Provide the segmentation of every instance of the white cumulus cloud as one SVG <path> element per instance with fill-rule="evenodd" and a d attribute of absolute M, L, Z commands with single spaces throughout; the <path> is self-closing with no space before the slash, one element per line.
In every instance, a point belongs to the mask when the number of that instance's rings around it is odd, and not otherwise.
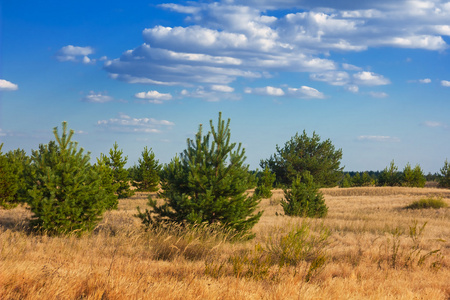
<path fill-rule="evenodd" d="M 354 80 L 356 84 L 363 85 L 373 86 L 380 85 L 385 85 L 390 84 L 390 80 L 385 78 L 381 75 L 366 71 L 362 71 L 357 73 L 353 75 Z"/>
<path fill-rule="evenodd" d="M 288 88 L 288 94 L 291 96 L 300 98 L 313 99 L 321 99 L 325 98 L 325 95 L 321 92 L 311 87 L 306 86 L 302 86 L 299 88 Z"/>
<path fill-rule="evenodd" d="M 255 88 L 247 88 L 246 87 L 245 92 L 251 94 L 255 94 L 263 96 L 284 96 L 285 94 L 285 92 L 280 88 L 278 88 L 270 86 L 265 86 L 267 87 Z"/>
<path fill-rule="evenodd" d="M 135 97 L 139 99 L 144 99 L 151 103 L 159 104 L 163 103 L 163 101 L 171 100 L 172 99 L 172 95 L 169 93 L 160 93 L 157 91 L 149 91 L 147 92 L 143 92 L 137 93 L 136 92 Z"/>
<path fill-rule="evenodd" d="M 450 81 L 444 80 L 442 80 L 441 83 L 442 86 L 446 87 L 450 87 Z"/>
<path fill-rule="evenodd" d="M 18 85 L 6 80 L 2 79 L 0 79 L 0 91 L 13 91 L 18 90 Z"/>
<path fill-rule="evenodd" d="M 76 62 L 80 61 L 86 64 L 91 63 L 91 59 L 87 56 L 93 54 L 94 52 L 93 48 L 89 47 L 90 46 L 84 47 L 69 45 L 61 48 L 56 54 L 56 59 L 60 61 L 71 61 Z"/>

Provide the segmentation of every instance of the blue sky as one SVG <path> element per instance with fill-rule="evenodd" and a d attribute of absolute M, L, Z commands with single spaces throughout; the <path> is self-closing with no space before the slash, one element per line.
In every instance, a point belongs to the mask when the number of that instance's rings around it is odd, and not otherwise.
<path fill-rule="evenodd" d="M 186 148 L 186 139 L 193 137 L 201 122 L 207 129 L 210 118 L 216 121 L 219 111 L 231 121 L 232 140 L 243 144 L 251 170 L 258 168 L 260 159 L 266 159 L 295 134 L 304 130 L 311 136 L 314 130 L 323 140 L 329 139 L 344 152 L 342 162 L 346 171 L 383 170 L 393 158 L 401 170 L 406 163 L 419 164 L 425 172 L 438 172 L 450 154 L 450 2 L 438 0 L 381 0 L 375 1 L 287 0 L 159 1 L 22 1 L 2 0 L 0 4 L 1 23 L 0 68 L 0 143 L 4 143 L 3 151 L 20 148 L 29 151 L 53 139 L 52 129 L 65 121 L 76 132 L 74 139 L 95 158 L 101 153 L 107 153 L 116 140 L 131 164 L 136 162 L 145 146 L 152 148 L 160 162 L 165 163 Z"/>

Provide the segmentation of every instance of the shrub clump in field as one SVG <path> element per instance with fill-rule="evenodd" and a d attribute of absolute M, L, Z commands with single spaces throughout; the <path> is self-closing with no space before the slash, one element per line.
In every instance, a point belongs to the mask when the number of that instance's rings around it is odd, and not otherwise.
<path fill-rule="evenodd" d="M 291 189 L 285 189 L 284 192 L 285 198 L 280 202 L 286 215 L 290 216 L 313 217 L 321 218 L 326 216 L 328 210 L 323 195 L 319 190 L 319 187 L 315 184 L 312 176 L 309 172 L 305 172 L 303 177 L 298 177 L 292 184 Z"/>
<path fill-rule="evenodd" d="M 187 139 L 187 149 L 165 166 L 161 173 L 161 187 L 163 191 L 158 195 L 165 200 L 165 204 L 159 205 L 150 196 L 148 204 L 152 209 L 141 212 L 138 207 L 138 216 L 146 226 L 153 226 L 170 222 L 181 224 L 212 224 L 222 226 L 240 233 L 244 236 L 248 235 L 250 230 L 260 219 L 262 212 L 255 212 L 260 200 L 246 194 L 249 183 L 254 178 L 248 171 L 248 165 L 244 164 L 245 158 L 245 151 L 240 144 L 230 143 L 230 118 L 226 124 L 220 113 L 217 127 L 210 121 L 211 131 L 203 137 L 201 124 L 194 140 Z"/>
<path fill-rule="evenodd" d="M 255 195 L 258 199 L 262 198 L 266 198 L 267 199 L 271 197 L 272 193 L 273 185 L 276 179 L 276 175 L 273 173 L 267 168 L 265 168 L 265 169 L 262 173 L 261 177 L 258 180 L 257 186 L 255 190 Z"/>
<path fill-rule="evenodd" d="M 431 197 L 429 198 L 425 198 L 415 201 L 406 207 L 406 209 L 427 209 L 432 208 L 436 209 L 448 207 L 448 204 L 441 199 L 443 198 L 435 198 Z"/>
<path fill-rule="evenodd" d="M 90 231 L 94 228 L 107 208 L 108 203 L 112 203 L 117 197 L 102 186 L 102 174 L 98 168 L 91 166 L 89 154 L 83 154 L 83 149 L 77 149 L 77 143 L 71 141 L 74 131 L 67 132 L 67 123 L 63 121 L 63 133 L 59 137 L 57 127 L 53 128 L 56 141 L 50 141 L 48 145 L 40 145 L 38 150 L 32 151 L 31 162 L 31 174 L 28 178 L 29 182 L 29 196 L 26 200 L 33 214 L 31 225 L 33 229 L 51 234 Z"/>

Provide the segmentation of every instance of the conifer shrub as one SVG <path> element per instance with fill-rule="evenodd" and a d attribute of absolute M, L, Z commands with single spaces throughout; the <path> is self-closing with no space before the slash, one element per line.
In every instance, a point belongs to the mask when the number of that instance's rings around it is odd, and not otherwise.
<path fill-rule="evenodd" d="M 292 184 L 290 189 L 285 189 L 284 194 L 285 198 L 281 200 L 281 205 L 283 208 L 285 214 L 289 216 L 312 217 L 322 218 L 326 216 L 328 210 L 323 196 L 319 189 L 318 185 L 315 184 L 312 176 L 309 172 L 305 172 L 303 176 L 296 179 Z"/>
<path fill-rule="evenodd" d="M 409 163 L 407 163 L 403 171 L 402 181 L 402 185 L 404 186 L 413 187 L 425 187 L 426 179 L 424 174 L 420 166 L 421 165 L 416 165 L 413 169 Z"/>
<path fill-rule="evenodd" d="M 17 174 L 15 172 L 14 167 L 10 162 L 5 154 L 2 153 L 3 142 L 0 146 L 0 207 L 7 208 L 14 208 L 17 204 L 16 198 L 17 192 L 19 187 L 17 182 L 18 178 Z"/>
<path fill-rule="evenodd" d="M 450 188 L 450 163 L 446 160 L 443 167 L 440 171 L 441 175 L 439 178 L 439 187 L 448 188 Z"/>
<path fill-rule="evenodd" d="M 67 122 L 62 122 L 63 131 L 60 137 L 56 126 L 54 132 L 56 142 L 52 141 L 46 145 L 40 145 L 38 150 L 33 150 L 31 157 L 31 170 L 29 179 L 29 195 L 27 202 L 32 213 L 31 227 L 37 231 L 50 234 L 79 233 L 92 230 L 100 220 L 102 215 L 106 208 L 105 199 L 109 198 L 108 191 L 102 185 L 102 179 L 96 168 L 91 166 L 89 154 L 84 154 L 83 149 L 77 149 L 77 143 L 71 141 L 74 131 L 67 132 Z"/>
<path fill-rule="evenodd" d="M 102 188 L 106 191 L 105 200 L 105 208 L 109 210 L 118 209 L 118 201 L 117 190 L 119 187 L 119 183 L 114 182 L 114 175 L 113 171 L 110 167 L 106 165 L 105 161 L 107 161 L 102 153 L 98 159 L 97 157 L 97 162 L 94 166 L 101 178 L 101 184 Z"/>
<path fill-rule="evenodd" d="M 13 204 L 16 205 L 25 202 L 28 195 L 28 188 L 27 179 L 30 173 L 31 163 L 30 158 L 23 149 L 16 149 L 16 150 L 7 151 L 6 155 L 8 162 L 10 165 L 16 178 L 15 183 L 17 186 L 17 191 L 14 197 Z"/>
<path fill-rule="evenodd" d="M 158 191 L 159 187 L 160 178 L 159 174 L 161 170 L 161 166 L 158 160 L 155 159 L 155 155 L 152 150 L 145 147 L 142 153 L 142 158 L 139 158 L 138 162 L 139 164 L 136 168 L 134 176 L 132 183 L 137 189 L 139 191 L 153 192 Z"/>
<path fill-rule="evenodd" d="M 261 176 L 258 180 L 257 186 L 255 190 L 255 197 L 259 198 L 269 198 L 273 195 L 272 194 L 273 185 L 276 179 L 276 175 L 273 173 L 267 168 L 265 168 L 265 169 Z"/>
<path fill-rule="evenodd" d="M 378 179 L 377 185 L 380 186 L 400 186 L 401 184 L 401 174 L 398 170 L 398 167 L 395 165 L 394 160 L 392 160 L 389 167 L 386 167 L 381 173 Z"/>
<path fill-rule="evenodd" d="M 201 124 L 194 140 L 187 139 L 187 149 L 165 166 L 161 173 L 161 191 L 158 196 L 166 201 L 160 206 L 151 196 L 148 203 L 151 209 L 141 213 L 139 207 L 137 216 L 141 218 L 143 224 L 149 226 L 173 222 L 180 224 L 214 224 L 233 230 L 245 236 L 249 236 L 249 231 L 260 219 L 262 212 L 255 213 L 259 200 L 247 195 L 246 191 L 252 176 L 248 171 L 248 165 L 244 164 L 245 158 L 245 151 L 240 144 L 230 143 L 231 135 L 229 126 L 230 118 L 226 124 L 220 112 L 217 127 L 210 121 L 211 131 L 204 136 Z"/>
<path fill-rule="evenodd" d="M 130 187 L 128 175 L 128 170 L 125 168 L 128 158 L 127 156 L 123 157 L 123 151 L 119 149 L 116 141 L 113 146 L 109 152 L 109 157 L 102 155 L 102 159 L 105 165 L 110 167 L 112 169 L 113 177 L 113 183 L 118 185 L 116 192 L 119 199 L 128 198 L 134 195 L 134 191 L 131 190 Z"/>
<path fill-rule="evenodd" d="M 408 209 L 427 209 L 431 208 L 436 209 L 448 207 L 448 204 L 441 199 L 443 198 L 435 198 L 432 197 L 428 198 L 424 198 L 413 202 L 405 208 Z"/>

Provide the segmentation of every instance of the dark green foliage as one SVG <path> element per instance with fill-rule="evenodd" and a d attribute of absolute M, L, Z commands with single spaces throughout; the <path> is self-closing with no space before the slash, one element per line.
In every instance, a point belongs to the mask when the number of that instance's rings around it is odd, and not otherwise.
<path fill-rule="evenodd" d="M 389 168 L 387 167 L 382 171 L 378 179 L 378 181 L 377 185 L 380 186 L 400 186 L 401 184 L 401 174 L 402 173 L 398 172 L 398 168 L 395 164 L 393 159 L 390 164 Z"/>
<path fill-rule="evenodd" d="M 343 188 L 347 188 L 352 187 L 352 178 L 350 174 L 349 173 L 345 173 L 345 174 L 342 179 L 339 185 L 339 187 Z"/>
<path fill-rule="evenodd" d="M 372 185 L 374 181 L 367 172 L 363 172 L 365 173 L 357 173 L 353 176 L 352 181 L 352 186 L 355 187 L 359 187 L 368 186 Z"/>
<path fill-rule="evenodd" d="M 311 217 L 319 217 L 317 218 L 325 217 L 328 209 L 323 196 L 321 192 L 319 192 L 319 186 L 315 184 L 312 175 L 305 171 L 303 177 L 298 177 L 292 184 L 291 189 L 285 189 L 284 192 L 285 198 L 281 200 L 281 205 L 286 215 L 292 216 Z"/>
<path fill-rule="evenodd" d="M 11 208 L 15 207 L 18 203 L 17 198 L 17 192 L 19 188 L 18 181 L 18 177 L 15 171 L 14 165 L 10 161 L 7 156 L 2 153 L 3 144 L 0 144 L 0 207 L 7 208 Z"/>
<path fill-rule="evenodd" d="M 255 197 L 259 198 L 270 198 L 272 195 L 273 184 L 274 184 L 276 177 L 277 176 L 273 173 L 267 168 L 266 168 L 258 180 L 258 182 L 257 186 L 255 190 Z"/>
<path fill-rule="evenodd" d="M 304 130 L 301 136 L 297 133 L 290 141 L 286 142 L 284 148 L 276 147 L 277 152 L 268 159 L 261 161 L 260 166 L 265 169 L 267 167 L 276 174 L 277 182 L 288 186 L 299 176 L 303 176 L 304 172 L 309 172 L 313 176 L 316 183 L 323 187 L 329 187 L 338 185 L 339 181 L 341 180 L 343 167 L 340 166 L 340 161 L 342 158 L 342 149 L 336 150 L 330 139 L 321 142 L 319 137 L 314 131 L 312 137 L 308 137 Z"/>
<path fill-rule="evenodd" d="M 161 170 L 161 166 L 158 160 L 155 159 L 155 155 L 152 150 L 145 147 L 142 153 L 142 158 L 138 159 L 139 164 L 136 169 L 136 172 L 132 184 L 136 187 L 138 191 L 142 191 L 153 192 L 158 190 L 159 188 L 160 177 L 159 174 Z"/>
<path fill-rule="evenodd" d="M 107 158 L 105 155 L 101 154 L 100 158 L 97 158 L 97 164 L 94 165 L 98 174 L 100 175 L 101 179 L 101 184 L 102 188 L 106 190 L 105 203 L 105 207 L 107 210 L 118 209 L 118 196 L 116 195 L 119 184 L 114 181 L 114 176 L 113 171 L 110 167 L 106 165 Z"/>
<path fill-rule="evenodd" d="M 450 165 L 447 159 L 446 160 L 443 167 L 443 168 L 440 169 L 441 175 L 439 179 L 439 186 L 442 187 L 446 188 L 450 188 Z"/>
<path fill-rule="evenodd" d="M 110 157 L 103 156 L 104 163 L 112 169 L 113 173 L 113 178 L 114 184 L 118 184 L 117 193 L 119 199 L 131 197 L 134 193 L 130 188 L 129 182 L 128 173 L 127 169 L 125 169 L 125 165 L 127 161 L 127 156 L 122 157 L 123 151 L 118 149 L 118 145 L 116 141 L 113 146 L 109 152 Z"/>
<path fill-rule="evenodd" d="M 161 182 L 162 192 L 158 195 L 165 200 L 165 204 L 160 206 L 149 196 L 149 205 L 152 211 L 141 212 L 138 208 L 138 215 L 146 225 L 160 224 L 166 222 L 173 222 L 181 224 L 216 224 L 243 234 L 247 233 L 260 219 L 262 212 L 254 213 L 259 201 L 245 194 L 252 176 L 248 171 L 248 165 L 244 165 L 245 158 L 244 151 L 239 143 L 236 150 L 236 143 L 230 143 L 230 131 L 229 126 L 230 120 L 225 124 L 220 113 L 217 127 L 210 121 L 211 131 L 206 135 L 202 137 L 202 124 L 194 140 L 187 139 L 187 148 L 181 155 L 176 157 L 162 170 Z"/>
<path fill-rule="evenodd" d="M 33 214 L 31 225 L 33 229 L 51 234 L 56 234 L 74 232 L 79 233 L 92 230 L 99 221 L 105 209 L 105 198 L 108 198 L 108 193 L 102 186 L 102 180 L 96 169 L 89 164 L 89 154 L 84 154 L 83 149 L 77 150 L 77 143 L 71 141 L 73 130 L 67 131 L 67 123 L 63 122 L 63 131 L 61 136 L 58 135 L 58 129 L 54 127 L 54 133 L 57 144 L 53 140 L 47 145 L 40 145 L 39 150 L 33 151 L 31 156 L 32 166 L 29 178 L 30 184 L 29 198 L 27 202 Z"/>
<path fill-rule="evenodd" d="M 15 183 L 17 186 L 17 191 L 14 197 L 13 202 L 16 204 L 25 202 L 28 195 L 28 187 L 27 178 L 30 174 L 31 162 L 29 157 L 27 156 L 25 151 L 21 149 L 15 149 L 17 150 L 12 150 L 6 153 L 7 160 L 13 170 L 16 178 Z"/>
<path fill-rule="evenodd" d="M 436 209 L 448 207 L 448 204 L 441 199 L 443 198 L 424 198 L 417 201 L 415 201 L 405 208 L 408 209 L 425 209 L 432 208 Z"/>
<path fill-rule="evenodd" d="M 422 170 L 419 165 L 416 165 L 413 170 L 410 165 L 411 164 L 407 163 L 403 171 L 402 181 L 402 185 L 404 186 L 413 187 L 424 187 L 426 182 L 426 180 L 425 175 L 424 175 Z"/>

